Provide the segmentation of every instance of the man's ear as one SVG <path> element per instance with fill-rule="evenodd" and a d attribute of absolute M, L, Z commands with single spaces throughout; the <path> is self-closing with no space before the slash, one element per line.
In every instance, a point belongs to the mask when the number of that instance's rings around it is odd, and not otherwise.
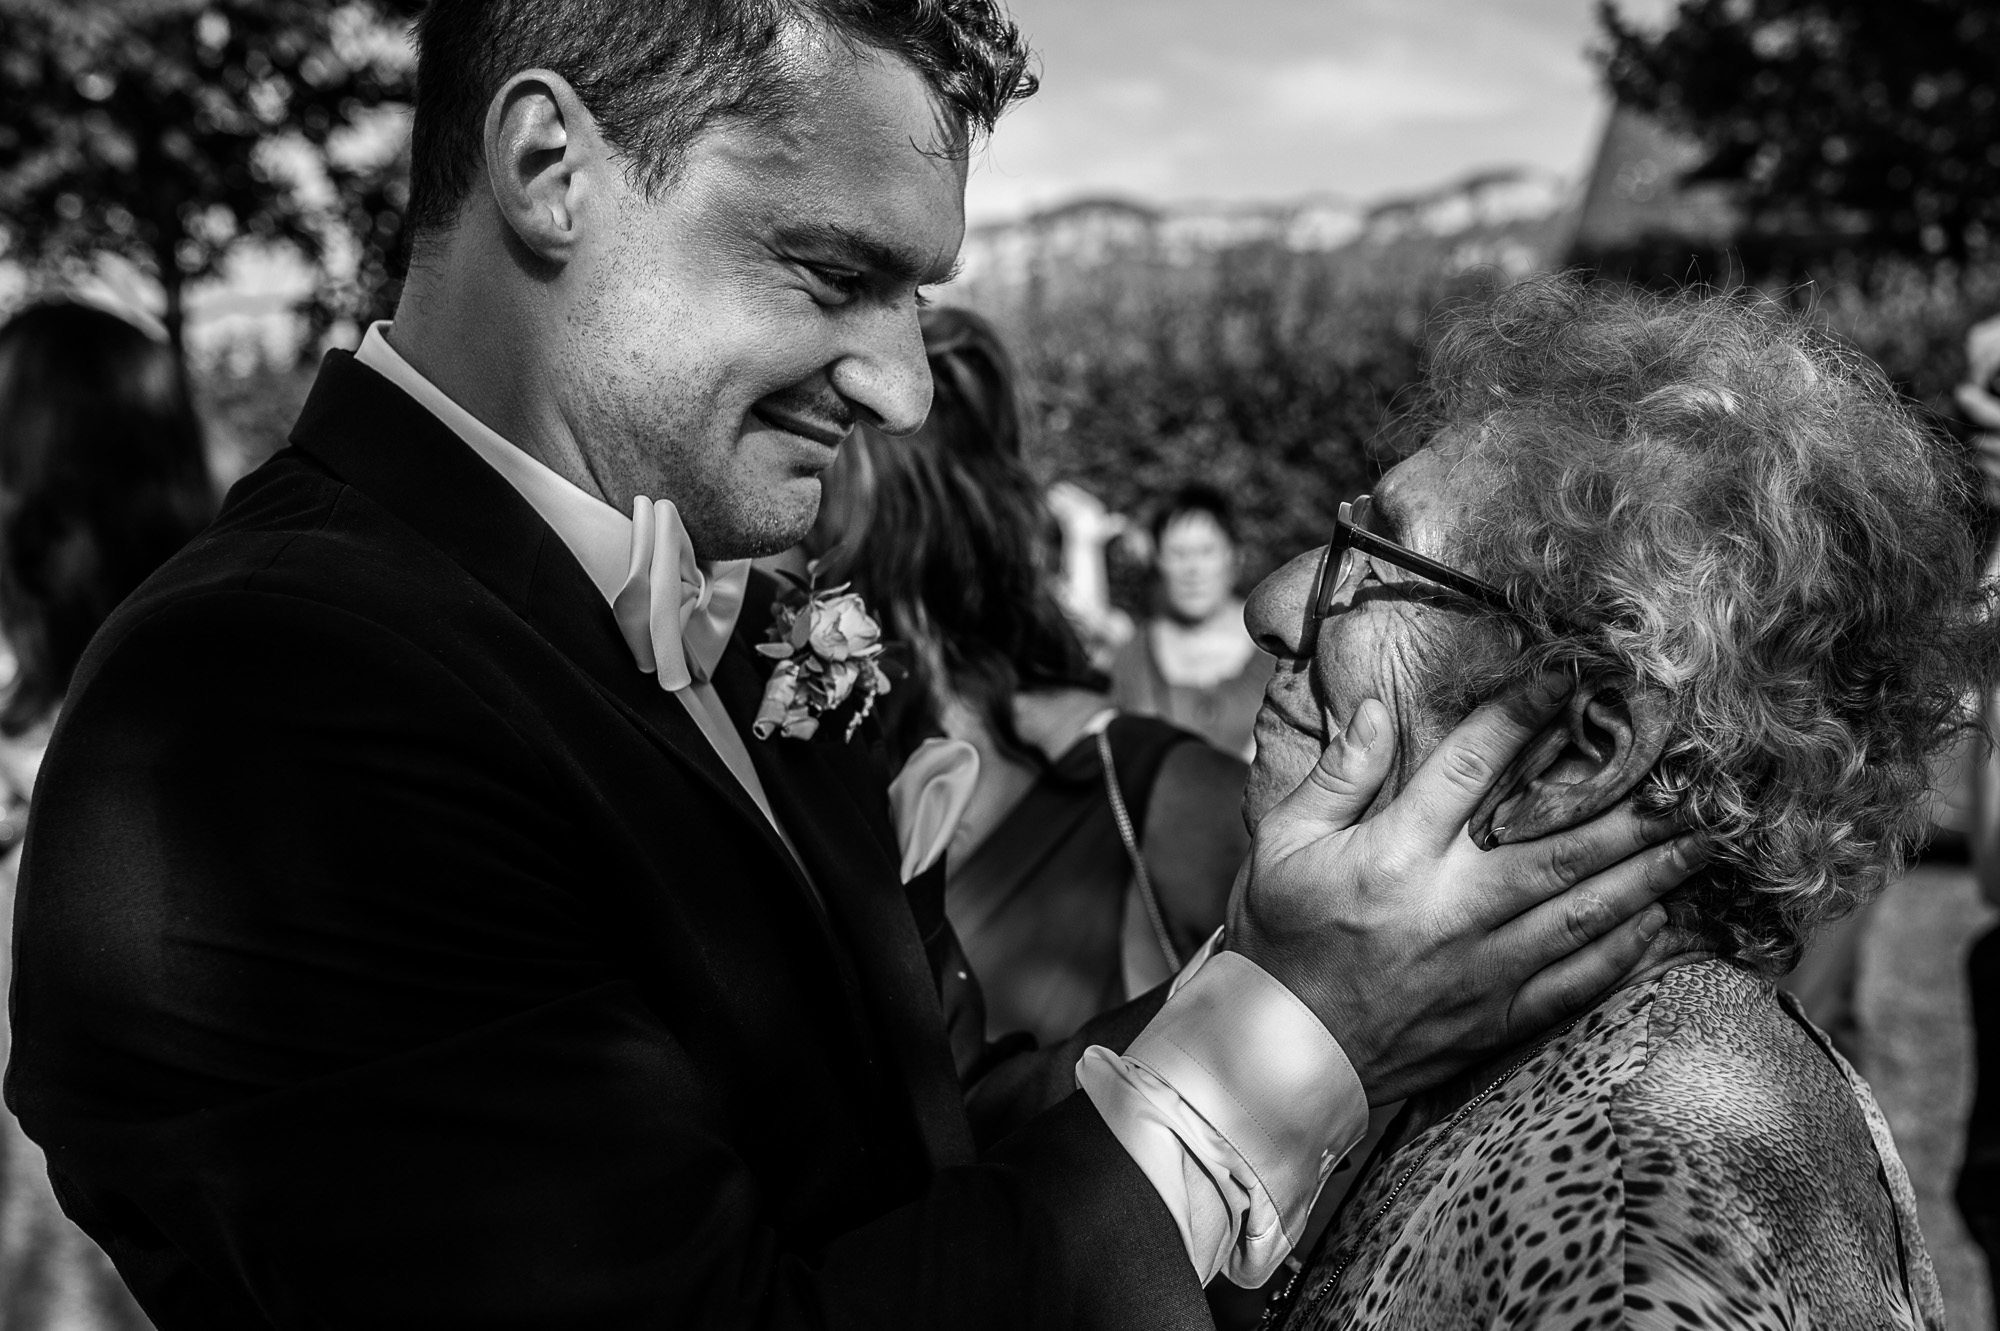
<path fill-rule="evenodd" d="M 1580 681 L 1560 712 L 1520 754 L 1476 808 L 1467 831 L 1481 848 L 1530 840 L 1577 825 L 1611 808 L 1628 794 L 1659 760 L 1669 729 L 1665 695 L 1628 678 L 1596 677 Z"/>
<path fill-rule="evenodd" d="M 489 103 L 484 132 L 486 175 L 497 209 L 516 239 L 533 257 L 559 267 L 571 258 L 580 239 L 579 210 L 584 190 L 606 157 L 594 120 L 564 78 L 545 70 L 529 70 L 514 75 Z"/>

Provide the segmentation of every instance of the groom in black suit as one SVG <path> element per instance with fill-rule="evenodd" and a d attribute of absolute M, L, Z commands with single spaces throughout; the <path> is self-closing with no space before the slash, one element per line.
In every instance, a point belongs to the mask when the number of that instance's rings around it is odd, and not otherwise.
<path fill-rule="evenodd" d="M 1020 38 L 988 0 L 437 0 L 421 24 L 411 275 L 394 327 L 373 329 L 359 357 L 331 353 L 287 450 L 235 488 L 218 523 L 119 610 L 85 659 L 42 774 L 22 879 L 9 1103 L 42 1144 L 64 1208 L 105 1247 L 162 1331 L 328 1327 L 517 1328 L 1204 1326 L 1197 1239 L 1270 1246 L 1230 1228 L 1263 1204 L 1295 1219 L 1351 1130 L 1287 1139 L 1298 1158 L 1209 1204 L 1160 1175 L 1157 1146 L 1188 1130 L 1074 1088 L 1079 1055 L 1097 1045 L 1109 1082 L 1172 1098 L 1109 1052 L 1188 1014 L 1155 994 L 1038 1054 L 982 1047 L 976 985 L 956 957 L 934 869 L 903 888 L 883 772 L 865 740 L 751 738 L 767 666 L 729 621 L 746 594 L 737 560 L 793 543 L 814 517 L 820 474 L 854 420 L 907 433 L 929 407 L 916 292 L 946 275 L 960 242 L 967 147 L 1027 85 Z M 1480 789 L 1548 715 L 1547 700 L 1481 713 L 1372 825 L 1411 831 L 1397 855 L 1362 857 L 1344 831 L 1374 796 L 1365 740 L 1350 733 L 1260 835 L 1226 957 L 1245 993 L 1286 1004 L 1354 1098 L 1392 1099 L 1587 1001 L 1639 952 L 1677 862 L 1624 815 L 1556 843 L 1470 855 L 1451 840 Z M 1450 889 L 1472 904 L 1461 911 L 1389 907 Z M 1354 1103 L 1273 1108 L 1348 1124 Z"/>

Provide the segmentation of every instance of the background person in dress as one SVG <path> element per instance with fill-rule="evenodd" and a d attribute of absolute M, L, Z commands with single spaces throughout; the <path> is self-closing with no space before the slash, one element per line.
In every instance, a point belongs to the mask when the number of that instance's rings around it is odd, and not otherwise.
<path fill-rule="evenodd" d="M 200 431 L 177 359 L 169 348 L 122 319 L 86 305 L 55 303 L 29 308 L 0 328 L 0 634 L 12 656 L 12 677 L 0 702 L 0 790 L 7 806 L 4 861 L 0 866 L 0 986 L 10 979 L 13 890 L 22 828 L 43 751 L 74 670 L 92 634 L 116 605 L 203 526 L 214 505 Z M 108 1331 L 149 1326 L 105 1255 L 57 1208 L 42 1153 L 8 1112 L 0 1109 L 0 1325 L 11 1331 Z M 0 1057 L 6 1054 L 7 1033 L 0 1028 Z"/>
<path fill-rule="evenodd" d="M 897 763 L 934 735 L 971 742 L 981 756 L 979 781 L 949 848 L 946 909 L 984 990 L 988 1034 L 1027 1031 L 1047 1045 L 1168 976 L 1220 925 L 1235 873 L 1249 847 L 1239 813 L 1245 765 L 1164 720 L 1119 714 L 1055 593 L 1047 513 L 1040 490 L 1022 461 L 1016 379 L 993 328 L 976 314 L 944 307 L 925 314 L 923 331 L 935 387 L 930 416 L 919 434 L 898 440 L 862 426 L 844 445 L 828 477 L 813 545 L 829 551 L 821 583 L 850 582 L 881 617 L 884 641 L 899 645 L 909 676 L 884 699 L 884 717 Z M 1101 760 L 1107 748 L 1136 842 L 1124 844 Z"/>
<path fill-rule="evenodd" d="M 1243 602 L 1235 590 L 1243 569 L 1234 518 L 1227 500 L 1212 487 L 1195 483 L 1169 498 L 1151 524 L 1159 610 L 1119 653 L 1112 667 L 1113 700 L 1130 712 L 1161 717 L 1201 735 L 1217 747 L 1248 760 L 1256 750 L 1253 731 L 1264 688 L 1271 675 L 1272 659 L 1256 647 L 1243 624 Z"/>

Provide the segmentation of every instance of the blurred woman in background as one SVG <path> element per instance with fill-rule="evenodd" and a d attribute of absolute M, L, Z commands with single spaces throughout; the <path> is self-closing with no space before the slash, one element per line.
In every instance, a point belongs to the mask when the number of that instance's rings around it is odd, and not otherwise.
<path fill-rule="evenodd" d="M 1253 728 L 1275 662 L 1254 644 L 1243 623 L 1244 603 L 1235 590 L 1243 569 L 1234 518 L 1227 500 L 1211 486 L 1189 485 L 1174 495 L 1155 517 L 1152 530 L 1161 614 L 1150 621 L 1119 653 L 1112 666 L 1113 699 L 1123 710 L 1162 717 L 1207 739 L 1212 744 L 1247 761 L 1254 756 Z"/>
<path fill-rule="evenodd" d="M 1163 721 L 1118 715 L 1051 588 L 1050 515 L 1021 455 L 1019 412 L 1011 363 L 991 327 L 967 311 L 941 309 L 925 314 L 924 332 L 936 388 L 931 416 L 917 436 L 900 440 L 857 428 L 828 474 L 814 548 L 824 551 L 821 583 L 852 582 L 882 621 L 884 641 L 900 646 L 909 675 L 885 698 L 883 717 L 897 762 L 935 735 L 966 740 L 980 753 L 980 779 L 949 848 L 946 909 L 984 990 L 989 1034 L 1028 1031 L 1044 1042 L 1066 1037 L 1086 1020 L 1167 978 L 1219 925 L 1247 840 L 1239 815 L 1245 764 Z"/>
<path fill-rule="evenodd" d="M 207 522 L 215 504 L 200 431 L 176 354 L 125 320 L 88 306 L 56 302 L 29 308 L 0 328 L 0 631 L 13 663 L 0 698 L 0 796 L 7 806 L 0 876 L 0 982 L 10 966 L 14 879 L 26 813 L 40 761 L 66 689 L 88 642 L 112 609 Z M 0 1325 L 11 1331 L 145 1327 L 149 1324 L 100 1250 L 60 1212 L 50 1188 L 42 1155 L 10 1115 L 0 1111 Z"/>

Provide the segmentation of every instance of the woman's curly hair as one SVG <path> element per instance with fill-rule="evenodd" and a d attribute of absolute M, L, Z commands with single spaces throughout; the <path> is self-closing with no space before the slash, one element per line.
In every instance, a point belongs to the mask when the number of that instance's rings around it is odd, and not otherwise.
<path fill-rule="evenodd" d="M 1939 757 L 1974 719 L 1978 688 L 1993 670 L 1999 638 L 1979 569 L 1976 498 L 1962 454 L 1899 397 L 1881 371 L 1765 297 L 1642 293 L 1560 275 L 1533 279 L 1446 314 L 1430 346 L 1424 424 L 1464 440 L 1494 478 L 1463 530 L 1464 557 L 1507 591 L 1540 630 L 1516 666 L 1628 674 L 1667 698 L 1672 726 L 1662 758 L 1637 792 L 1646 813 L 1677 814 L 1712 834 L 1718 850 L 1708 875 L 1672 901 L 1676 923 L 1697 929 L 1742 963 L 1773 973 L 1789 969 L 1816 928 L 1853 910 L 1883 885 L 1929 828 L 1930 792 Z"/>

